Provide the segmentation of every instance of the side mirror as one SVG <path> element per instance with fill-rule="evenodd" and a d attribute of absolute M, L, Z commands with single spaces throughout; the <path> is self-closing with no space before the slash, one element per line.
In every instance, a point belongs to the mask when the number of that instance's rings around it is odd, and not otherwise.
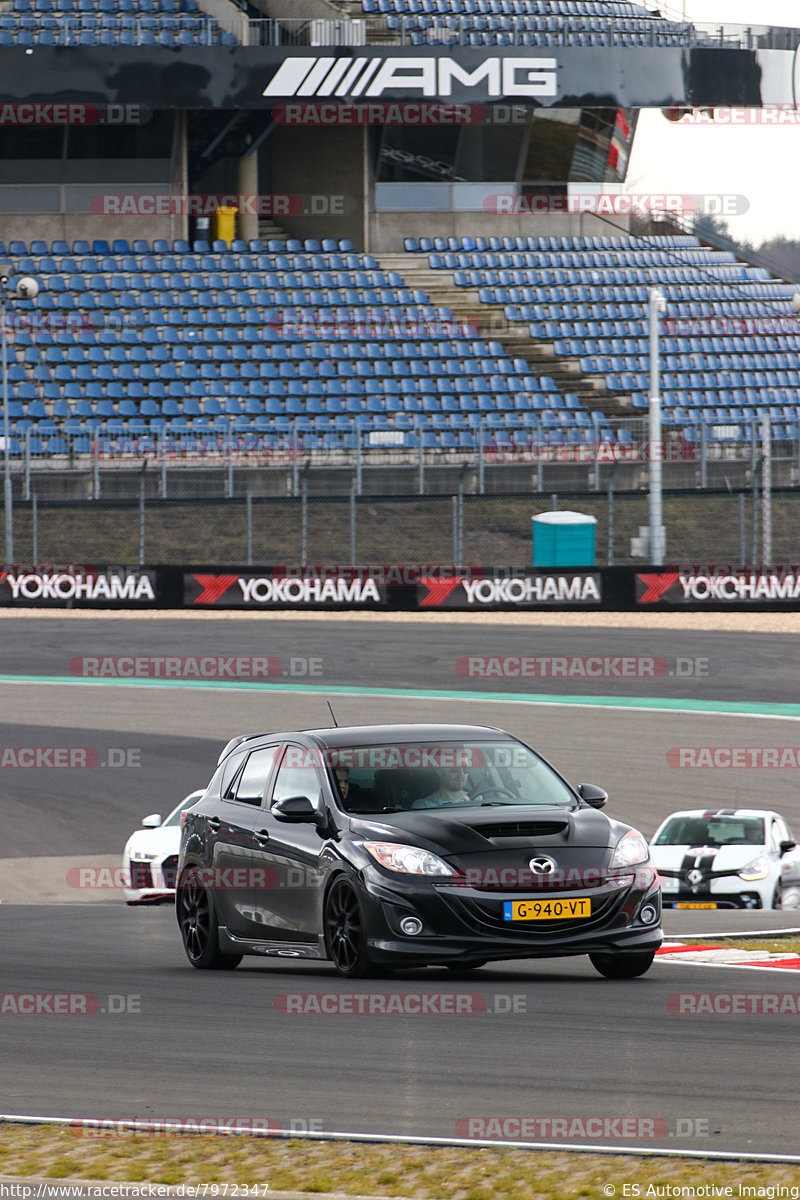
<path fill-rule="evenodd" d="M 293 796 L 276 801 L 271 807 L 271 813 L 278 820 L 289 823 L 311 823 L 318 824 L 322 819 L 322 815 L 309 798 L 305 796 Z"/>
<path fill-rule="evenodd" d="M 158 828 L 162 823 L 162 819 L 160 814 L 154 813 L 143 818 L 140 825 L 145 828 Z"/>
<path fill-rule="evenodd" d="M 595 785 L 589 784 L 580 784 L 577 789 L 578 793 L 583 801 L 595 809 L 599 809 L 605 806 L 608 800 L 608 793 L 603 789 Z"/>
<path fill-rule="evenodd" d="M 796 842 L 792 840 L 782 840 L 780 843 L 780 854 L 784 855 L 795 849 L 797 846 Z"/>

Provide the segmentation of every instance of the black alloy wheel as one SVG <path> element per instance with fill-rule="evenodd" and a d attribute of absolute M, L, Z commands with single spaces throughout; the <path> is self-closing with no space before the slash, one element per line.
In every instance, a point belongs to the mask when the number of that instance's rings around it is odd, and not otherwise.
<path fill-rule="evenodd" d="M 333 883 L 326 899 L 324 919 L 324 933 L 327 952 L 338 973 L 346 978 L 362 978 L 381 975 L 387 973 L 370 960 L 367 952 L 365 922 L 361 903 L 353 886 L 345 879 L 340 879 Z"/>
<path fill-rule="evenodd" d="M 191 964 L 197 969 L 233 969 L 241 962 L 242 956 L 223 954 L 218 943 L 216 913 L 212 895 L 202 882 L 198 868 L 189 866 L 179 884 L 177 908 L 179 925 L 186 954 Z"/>

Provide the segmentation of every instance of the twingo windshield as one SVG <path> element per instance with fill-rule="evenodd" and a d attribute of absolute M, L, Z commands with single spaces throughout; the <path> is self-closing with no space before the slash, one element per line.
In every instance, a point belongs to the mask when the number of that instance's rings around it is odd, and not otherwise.
<path fill-rule="evenodd" d="M 542 759 L 519 742 L 478 741 L 474 742 L 413 743 L 329 748 L 323 753 L 337 785 L 341 806 L 351 814 L 478 806 L 523 805 L 529 807 L 574 807 L 578 802 L 574 794 Z"/>
<path fill-rule="evenodd" d="M 720 847 L 730 845 L 764 845 L 764 821 L 758 818 L 723 818 L 675 817 L 669 820 L 656 839 L 655 844 L 661 846 Z"/>

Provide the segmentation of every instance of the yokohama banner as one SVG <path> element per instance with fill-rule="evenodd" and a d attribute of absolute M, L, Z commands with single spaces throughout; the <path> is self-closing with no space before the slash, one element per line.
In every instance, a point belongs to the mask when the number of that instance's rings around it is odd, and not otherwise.
<path fill-rule="evenodd" d="M 706 607 L 800 607 L 800 566 L 752 566 L 704 564 L 678 567 L 652 569 L 636 572 L 636 601 L 638 606 L 683 607 L 701 608 Z"/>
<path fill-rule="evenodd" d="M 185 572 L 183 576 L 183 603 L 185 607 L 250 608 L 359 608 L 374 609 L 387 607 L 387 590 L 382 580 L 366 570 L 339 567 L 320 570 L 282 567 L 218 574 L 199 572 Z"/>
<path fill-rule="evenodd" d="M 465 611 L 476 613 L 493 611 L 572 610 L 640 611 L 646 608 L 800 610 L 800 565 L 748 565 L 700 564 L 664 567 L 617 567 L 591 569 L 458 566 L 453 564 L 378 564 L 353 567 L 335 564 L 203 567 L 64 564 L 0 566 L 0 607 L 151 609 L 345 610 L 442 612 Z"/>
<path fill-rule="evenodd" d="M 604 605 L 601 572 L 557 571 L 525 571 L 518 569 L 491 568 L 483 571 L 480 577 L 468 574 L 454 574 L 448 577 L 439 575 L 421 578 L 417 590 L 417 607 L 421 609 L 466 609 L 477 610 L 495 609 L 582 608 L 600 608 Z"/>
<path fill-rule="evenodd" d="M 75 606 L 128 607 L 157 607 L 158 591 L 155 571 L 128 567 L 77 565 L 33 566 L 14 565 L 0 568 L 0 605 L 27 607 L 71 607 Z"/>

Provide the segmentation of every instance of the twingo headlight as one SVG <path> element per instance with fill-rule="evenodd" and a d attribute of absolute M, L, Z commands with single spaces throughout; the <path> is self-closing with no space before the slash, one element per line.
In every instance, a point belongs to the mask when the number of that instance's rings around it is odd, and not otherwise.
<path fill-rule="evenodd" d="M 741 879 L 747 881 L 757 881 L 766 878 L 769 872 L 769 864 L 766 858 L 762 855 L 757 857 L 739 870 L 738 874 Z"/>
<path fill-rule="evenodd" d="M 649 848 L 646 840 L 641 833 L 635 830 L 629 830 L 619 841 L 613 851 L 609 865 L 609 869 L 625 868 L 646 862 L 649 857 Z"/>
<path fill-rule="evenodd" d="M 413 846 L 400 844 L 365 842 L 364 847 L 379 864 L 392 871 L 422 876 L 450 876 L 455 873 L 441 858 L 423 849 Z"/>

